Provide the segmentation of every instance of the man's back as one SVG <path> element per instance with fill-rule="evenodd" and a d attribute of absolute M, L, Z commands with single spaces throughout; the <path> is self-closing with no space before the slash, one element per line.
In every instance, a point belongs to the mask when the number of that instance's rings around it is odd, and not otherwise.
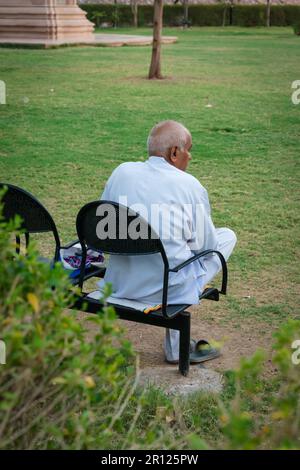
<path fill-rule="evenodd" d="M 161 238 L 171 267 L 176 265 L 187 259 L 195 253 L 208 248 L 216 248 L 215 230 L 210 217 L 210 209 L 206 190 L 201 185 L 193 176 L 170 165 L 164 158 L 153 156 L 145 162 L 124 163 L 115 170 L 108 181 L 101 199 L 118 202 L 132 208 L 148 221 Z M 105 277 L 105 281 L 113 284 L 113 297 L 139 300 L 151 304 L 161 303 L 162 296 L 163 264 L 160 254 L 141 256 L 111 256 Z M 198 303 L 199 289 L 199 283 L 197 279 L 204 274 L 204 270 L 200 262 L 195 262 L 177 273 L 170 273 L 168 299 L 168 304 L 184 303 L 191 304 Z M 197 206 L 202 208 L 201 228 L 196 226 Z"/>

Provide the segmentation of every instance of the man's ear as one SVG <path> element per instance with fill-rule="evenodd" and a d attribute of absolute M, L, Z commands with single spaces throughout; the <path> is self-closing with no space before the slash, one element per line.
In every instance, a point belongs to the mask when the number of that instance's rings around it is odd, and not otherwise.
<path fill-rule="evenodd" d="M 172 162 L 175 162 L 177 158 L 177 147 L 175 146 L 176 147 L 172 147 L 170 153 L 170 158 Z"/>

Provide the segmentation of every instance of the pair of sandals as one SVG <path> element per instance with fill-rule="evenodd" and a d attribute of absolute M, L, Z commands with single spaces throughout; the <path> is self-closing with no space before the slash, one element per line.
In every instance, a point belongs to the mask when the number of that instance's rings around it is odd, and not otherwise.
<path fill-rule="evenodd" d="M 197 341 L 192 339 L 190 342 L 190 364 L 196 364 L 211 360 L 221 356 L 220 350 L 211 346 L 210 343 L 205 340 L 201 340 Z M 179 360 L 167 360 L 168 363 L 173 364 L 178 364 Z"/>

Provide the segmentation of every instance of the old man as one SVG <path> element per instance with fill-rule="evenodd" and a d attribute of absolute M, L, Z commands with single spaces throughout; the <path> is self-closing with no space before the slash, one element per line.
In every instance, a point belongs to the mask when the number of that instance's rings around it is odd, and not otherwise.
<path fill-rule="evenodd" d="M 191 132 L 179 122 L 168 120 L 156 124 L 149 134 L 147 142 L 149 158 L 144 162 L 125 162 L 115 169 L 107 182 L 101 199 L 121 203 L 133 208 L 148 220 L 161 238 L 168 258 L 170 267 L 175 266 L 201 251 L 209 249 L 220 251 L 227 261 L 236 243 L 236 234 L 230 228 L 215 228 L 211 216 L 211 211 L 207 191 L 196 178 L 186 171 L 191 158 L 192 140 Z M 104 280 L 100 284 L 101 288 L 105 282 L 111 283 L 113 288 L 113 297 L 132 300 L 137 300 L 150 305 L 161 304 L 162 290 L 163 264 L 159 254 L 147 256 L 124 256 L 114 255 L 110 257 Z M 211 281 L 221 268 L 218 258 L 214 254 L 206 258 L 198 260 L 176 273 L 172 273 L 169 281 L 168 304 L 198 304 L 200 295 L 207 283 Z M 179 331 L 167 330 L 164 345 L 166 361 L 176 363 L 179 359 Z M 160 213 L 153 223 L 153 208 Z M 168 220 L 168 225 L 160 222 Z M 140 211 L 135 209 L 141 207 Z"/>

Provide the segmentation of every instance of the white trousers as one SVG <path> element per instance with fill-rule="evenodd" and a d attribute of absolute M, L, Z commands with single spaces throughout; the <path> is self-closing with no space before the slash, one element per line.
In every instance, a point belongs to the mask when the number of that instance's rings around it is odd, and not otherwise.
<path fill-rule="evenodd" d="M 230 228 L 217 228 L 216 231 L 217 232 L 218 244 L 217 250 L 222 253 L 226 261 L 227 261 L 233 250 L 237 240 L 235 233 Z M 179 360 L 179 342 L 180 334 L 178 330 L 166 329 L 166 334 L 164 342 L 164 347 L 166 359 L 169 361 L 174 361 Z M 201 261 L 207 271 L 204 275 L 199 277 L 200 287 L 201 293 L 205 287 L 216 275 L 221 269 L 221 264 L 218 257 L 215 254 Z"/>

